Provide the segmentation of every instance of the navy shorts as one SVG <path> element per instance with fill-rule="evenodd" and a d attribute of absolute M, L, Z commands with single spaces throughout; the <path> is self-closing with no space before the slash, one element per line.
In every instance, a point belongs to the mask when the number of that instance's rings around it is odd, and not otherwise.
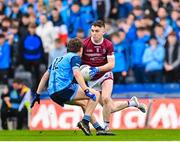
<path fill-rule="evenodd" d="M 78 88 L 78 84 L 71 84 L 70 86 L 60 91 L 56 92 L 51 95 L 50 96 L 51 99 L 55 102 L 63 107 L 65 103 L 70 101 L 73 100 L 74 97 L 76 96 Z"/>

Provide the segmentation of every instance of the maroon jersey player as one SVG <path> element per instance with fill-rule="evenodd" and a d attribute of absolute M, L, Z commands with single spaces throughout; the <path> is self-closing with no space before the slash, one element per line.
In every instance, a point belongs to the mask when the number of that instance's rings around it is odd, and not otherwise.
<path fill-rule="evenodd" d="M 84 49 L 83 48 L 82 63 L 86 64 L 91 66 L 90 76 L 92 77 L 92 80 L 88 82 L 88 85 L 96 90 L 101 92 L 101 98 L 100 102 L 103 107 L 103 115 L 105 130 L 108 130 L 109 128 L 108 126 L 111 112 L 115 112 L 131 106 L 137 107 L 142 110 L 145 108 L 141 105 L 140 105 L 136 97 L 132 97 L 128 102 L 126 101 L 122 102 L 113 102 L 111 98 L 112 91 L 113 87 L 113 75 L 111 71 L 113 69 L 115 62 L 113 45 L 112 42 L 104 38 L 103 36 L 105 33 L 105 25 L 103 21 L 97 21 L 92 24 L 91 29 L 91 36 L 83 41 Z M 111 132 L 109 133 L 105 133 L 100 131 L 99 135 L 104 134 L 112 134 Z M 92 115 L 92 123 L 97 123 L 94 118 Z"/>
<path fill-rule="evenodd" d="M 97 67 L 102 66 L 108 63 L 108 57 L 112 57 L 113 59 L 114 53 L 114 49 L 111 41 L 107 40 L 108 39 L 103 39 L 101 44 L 96 44 L 95 40 L 94 42 L 92 37 L 89 37 L 83 41 L 83 43 L 86 48 L 84 48 L 83 53 L 82 60 L 83 64 L 87 64 L 91 66 L 92 67 Z M 101 72 L 99 72 L 94 76 L 92 80 L 95 80 L 101 77 L 107 72 L 111 70 L 114 65 L 113 60 L 115 59 L 111 60 L 113 61 L 111 67 L 110 66 L 109 70 L 105 70 Z"/>

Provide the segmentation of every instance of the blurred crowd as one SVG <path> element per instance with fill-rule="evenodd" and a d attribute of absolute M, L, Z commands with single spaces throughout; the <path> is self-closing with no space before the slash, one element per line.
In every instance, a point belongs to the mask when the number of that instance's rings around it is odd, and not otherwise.
<path fill-rule="evenodd" d="M 180 4 L 179 0 L 91 0 L 8 0 L 0 0 L 0 84 L 7 84 L 9 80 L 15 77 L 28 78 L 31 82 L 32 87 L 36 88 L 42 74 L 55 57 L 64 55 L 67 51 L 65 45 L 68 40 L 74 37 L 78 37 L 83 39 L 89 36 L 89 30 L 93 21 L 100 19 L 105 21 L 106 27 L 106 32 L 105 37 L 109 39 L 113 42 L 116 62 L 115 67 L 113 71 L 114 75 L 114 84 L 123 83 L 145 83 L 180 82 Z M 26 75 L 22 75 L 25 71 Z"/>

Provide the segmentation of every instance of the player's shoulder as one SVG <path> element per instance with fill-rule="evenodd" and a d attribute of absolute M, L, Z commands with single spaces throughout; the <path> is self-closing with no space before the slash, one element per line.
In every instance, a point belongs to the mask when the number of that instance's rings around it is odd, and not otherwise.
<path fill-rule="evenodd" d="M 91 38 L 89 36 L 87 39 L 86 37 L 83 41 L 83 44 L 88 44 L 86 43 L 91 42 Z"/>
<path fill-rule="evenodd" d="M 103 45 L 104 43 L 107 47 L 112 46 L 113 46 L 113 43 L 109 40 L 105 38 L 104 37 Z"/>

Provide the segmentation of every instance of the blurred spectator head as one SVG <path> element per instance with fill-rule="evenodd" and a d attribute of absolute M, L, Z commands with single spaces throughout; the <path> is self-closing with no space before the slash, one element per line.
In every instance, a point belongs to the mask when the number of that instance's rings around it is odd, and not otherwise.
<path fill-rule="evenodd" d="M 143 19 L 142 20 L 144 26 L 149 27 L 147 26 L 152 26 L 153 25 L 153 21 L 149 15 L 145 15 Z"/>
<path fill-rule="evenodd" d="M 168 23 L 167 24 L 167 19 L 164 17 L 160 19 L 160 24 L 165 28 L 166 27 Z"/>
<path fill-rule="evenodd" d="M 62 42 L 60 38 L 56 38 L 55 41 L 55 48 L 60 48 L 64 47 L 64 43 Z"/>
<path fill-rule="evenodd" d="M 142 4 L 141 0 L 132 0 L 132 2 L 131 2 L 133 7 L 135 7 L 140 6 L 141 8 Z"/>
<path fill-rule="evenodd" d="M 118 31 L 120 38 L 119 36 L 121 42 L 123 39 L 124 41 L 126 34 L 123 28 L 119 28 L 121 29 L 118 29 Z"/>
<path fill-rule="evenodd" d="M 10 19 L 6 17 L 2 20 L 2 23 L 1 23 L 3 27 L 5 27 L 9 28 L 11 25 L 11 19 Z"/>
<path fill-rule="evenodd" d="M 11 31 L 13 34 L 17 34 L 18 33 L 18 29 L 19 27 L 15 25 L 12 25 L 11 30 Z"/>
<path fill-rule="evenodd" d="M 37 9 L 39 13 L 43 13 L 47 12 L 46 6 L 44 4 L 40 3 L 39 4 L 39 0 L 38 2 Z"/>
<path fill-rule="evenodd" d="M 133 15 L 134 13 L 135 17 L 139 19 L 140 18 L 143 16 L 143 12 L 141 7 L 140 6 L 136 6 L 133 10 Z"/>
<path fill-rule="evenodd" d="M 137 30 L 137 34 L 138 38 L 140 38 L 144 37 L 144 32 L 145 28 L 143 27 L 139 27 Z"/>
<path fill-rule="evenodd" d="M 173 8 L 171 9 L 178 10 L 179 10 L 180 6 L 180 4 L 179 0 L 171 0 L 171 4 Z"/>
<path fill-rule="evenodd" d="M 0 12 L 0 23 L 2 23 L 2 21 L 5 17 L 4 13 L 2 12 Z"/>
<path fill-rule="evenodd" d="M 176 42 L 177 41 L 176 34 L 175 32 L 171 32 L 168 36 L 168 38 L 167 39 L 170 45 L 174 45 Z"/>
<path fill-rule="evenodd" d="M 57 8 L 55 6 L 52 11 L 52 17 L 55 18 L 59 17 L 59 12 Z"/>
<path fill-rule="evenodd" d="M 80 7 L 79 3 L 76 2 L 72 4 L 71 9 L 73 13 L 78 13 L 80 9 Z"/>
<path fill-rule="evenodd" d="M 12 21 L 12 25 L 14 25 L 18 27 L 19 27 L 19 23 L 20 24 L 18 19 L 13 19 Z"/>
<path fill-rule="evenodd" d="M 19 5 L 15 2 L 14 4 L 13 2 L 12 9 L 13 13 L 16 13 L 16 15 L 19 11 Z"/>
<path fill-rule="evenodd" d="M 159 7 L 159 5 L 160 1 L 158 0 L 149 0 L 150 3 L 152 7 Z"/>
<path fill-rule="evenodd" d="M 41 24 L 45 24 L 47 21 L 47 17 L 46 13 L 42 13 L 40 16 L 40 22 Z"/>
<path fill-rule="evenodd" d="M 16 0 L 16 3 L 20 6 L 22 6 L 24 4 L 24 0 Z"/>
<path fill-rule="evenodd" d="M 28 13 L 29 15 L 36 14 L 34 12 L 34 8 L 33 4 L 29 4 L 28 7 Z"/>
<path fill-rule="evenodd" d="M 126 22 L 128 25 L 132 25 L 133 22 L 134 24 L 135 16 L 133 13 L 130 13 L 127 18 L 126 21 Z"/>
<path fill-rule="evenodd" d="M 3 2 L 0 2 L 0 12 L 4 13 L 5 9 L 5 6 Z"/>
<path fill-rule="evenodd" d="M 157 40 L 155 36 L 152 35 L 149 41 L 149 43 L 150 47 L 155 48 L 156 48 L 157 44 Z"/>
<path fill-rule="evenodd" d="M 23 25 L 28 25 L 30 21 L 29 16 L 29 14 L 23 14 L 21 20 Z"/>
<path fill-rule="evenodd" d="M 82 29 L 78 29 L 77 33 L 77 37 L 81 39 L 85 38 L 84 37 L 84 31 Z"/>
<path fill-rule="evenodd" d="M 36 20 L 37 20 L 35 15 L 30 15 L 29 18 L 29 23 L 32 24 L 36 24 Z"/>
<path fill-rule="evenodd" d="M 90 4 L 90 0 L 80 0 L 81 4 L 84 6 L 86 6 Z"/>
<path fill-rule="evenodd" d="M 173 21 L 176 21 L 180 16 L 180 12 L 177 10 L 173 10 L 171 13 L 171 17 Z"/>
<path fill-rule="evenodd" d="M 22 88 L 23 84 L 23 80 L 19 78 L 15 78 L 13 81 L 13 84 L 12 85 L 15 90 L 20 90 Z"/>
<path fill-rule="evenodd" d="M 36 32 L 36 24 L 29 24 L 28 29 L 29 33 L 32 35 L 34 35 Z"/>
<path fill-rule="evenodd" d="M 30 4 L 35 4 L 36 0 L 28 0 L 26 1 Z"/>
<path fill-rule="evenodd" d="M 171 0 L 162 0 L 160 1 L 164 4 L 168 4 Z"/>
<path fill-rule="evenodd" d="M 118 0 L 119 5 L 120 4 L 124 4 L 125 2 L 125 0 Z"/>
<path fill-rule="evenodd" d="M 158 24 L 155 26 L 155 35 L 160 36 L 162 36 L 164 31 L 164 29 L 162 25 Z"/>
<path fill-rule="evenodd" d="M 113 32 L 115 33 L 111 34 L 111 39 L 114 45 L 115 44 L 116 45 L 120 43 L 121 41 L 120 37 L 119 32 Z"/>
<path fill-rule="evenodd" d="M 166 18 L 167 16 L 167 11 L 164 7 L 160 7 L 158 10 L 157 14 L 159 18 Z"/>
<path fill-rule="evenodd" d="M 2 45 L 4 43 L 5 39 L 4 33 L 3 35 L 1 32 L 0 37 L 0 45 Z"/>

